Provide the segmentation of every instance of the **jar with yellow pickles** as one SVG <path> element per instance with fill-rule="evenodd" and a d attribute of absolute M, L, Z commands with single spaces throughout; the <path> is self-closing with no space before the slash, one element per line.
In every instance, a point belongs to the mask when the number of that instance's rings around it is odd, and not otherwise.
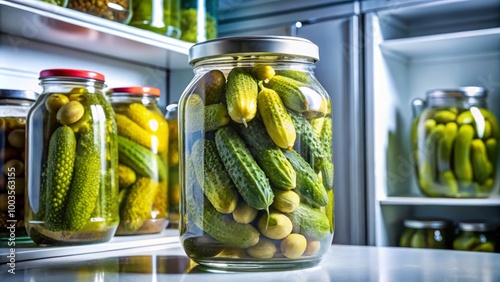
<path fill-rule="evenodd" d="M 157 103 L 160 95 L 160 89 L 151 87 L 134 87 L 111 88 L 107 93 L 108 99 L 114 110 L 117 125 L 119 158 L 118 174 L 120 191 L 119 190 L 120 223 L 116 235 L 148 234 L 161 232 L 168 224 L 168 169 L 167 165 L 169 129 L 168 124 L 159 108 Z"/>
<path fill-rule="evenodd" d="M 169 181 L 169 228 L 178 228 L 179 216 L 180 191 L 179 180 L 179 161 L 178 138 L 179 134 L 178 129 L 178 104 L 171 104 L 166 107 L 166 113 L 165 117 L 168 123 L 169 129 L 168 148 L 169 154 L 168 159 Z"/>
<path fill-rule="evenodd" d="M 468 251 L 489 252 L 493 252 L 498 251 L 499 245 L 497 233 L 498 229 L 498 226 L 493 224 L 481 221 L 464 221 L 458 223 L 459 232 L 457 236 L 453 242 L 453 249 L 457 250 Z"/>
<path fill-rule="evenodd" d="M 180 230 L 181 242 L 188 257 L 202 265 L 226 269 L 247 270 L 286 269 L 312 267 L 318 264 L 331 245 L 334 231 L 333 184 L 332 123 L 329 95 L 314 76 L 314 67 L 319 55 L 318 47 L 308 40 L 294 37 L 252 36 L 217 39 L 196 44 L 190 50 L 190 62 L 194 67 L 194 78 L 182 94 L 179 103 L 179 158 L 181 191 Z"/>
<path fill-rule="evenodd" d="M 112 108 L 106 100 L 103 92 L 105 76 L 93 71 L 70 69 L 48 69 L 40 72 L 40 81 L 43 91 L 29 112 L 27 120 L 27 157 L 26 178 L 27 184 L 26 203 L 27 207 L 25 216 L 27 233 L 36 244 L 56 245 L 83 244 L 103 242 L 111 239 L 118 225 L 118 180 L 115 173 L 118 165 L 118 150 L 116 136 L 116 126 Z"/>
<path fill-rule="evenodd" d="M 486 100 L 487 94 L 486 90 L 480 87 L 464 87 L 455 89 L 442 89 L 427 91 L 427 100 L 415 99 L 413 104 L 415 118 L 413 122 L 411 136 L 412 148 L 419 187 L 421 192 L 428 197 L 470 198 L 481 198 L 488 197 L 493 190 L 497 176 L 498 145 L 500 134 L 497 119 L 493 113 L 487 109 Z"/>

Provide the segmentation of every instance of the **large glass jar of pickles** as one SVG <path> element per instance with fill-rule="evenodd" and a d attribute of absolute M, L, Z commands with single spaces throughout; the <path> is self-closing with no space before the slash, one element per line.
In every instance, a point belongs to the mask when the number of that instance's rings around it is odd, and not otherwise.
<path fill-rule="evenodd" d="M 457 236 L 453 242 L 453 249 L 457 250 L 468 251 L 490 252 L 494 252 L 499 247 L 498 245 L 497 226 L 493 224 L 488 223 L 479 221 L 465 221 L 458 224 L 459 232 Z"/>
<path fill-rule="evenodd" d="M 67 0 L 67 6 L 68 8 L 82 12 L 109 20 L 121 23 L 126 24 L 130 21 L 132 14 L 132 0 Z"/>
<path fill-rule="evenodd" d="M 168 159 L 169 181 L 169 224 L 169 228 L 178 228 L 179 216 L 180 191 L 179 178 L 179 160 L 178 137 L 179 133 L 178 128 L 178 104 L 169 104 L 166 109 L 166 113 L 165 117 L 168 123 L 169 129 L 168 149 L 169 153 Z"/>
<path fill-rule="evenodd" d="M 486 91 L 479 87 L 463 87 L 463 88 L 439 90 L 432 90 L 427 93 L 427 100 L 415 99 L 413 103 L 416 115 L 412 127 L 412 147 L 419 188 L 424 195 L 431 197 L 473 198 L 488 197 L 493 189 L 496 178 L 496 168 L 498 155 L 499 129 L 496 117 L 486 106 Z M 420 112 L 417 108 L 424 108 Z"/>
<path fill-rule="evenodd" d="M 17 241 L 26 236 L 24 224 L 24 214 L 25 206 L 24 202 L 25 184 L 25 133 L 26 117 L 30 108 L 39 94 L 31 91 L 4 89 L 0 89 L 0 165 L 3 169 L 0 173 L 0 238 L 11 238 L 12 234 Z"/>
<path fill-rule="evenodd" d="M 218 0 L 207 0 L 203 1 L 191 0 L 181 0 L 181 40 L 195 43 L 217 38 L 218 32 L 217 22 L 218 18 Z"/>
<path fill-rule="evenodd" d="M 180 25 L 180 0 L 142 0 L 142 1 L 133 1 L 133 14 L 129 25 L 171 37 L 175 38 L 179 38 L 181 34 Z"/>
<path fill-rule="evenodd" d="M 450 221 L 441 219 L 408 219 L 404 221 L 404 226 L 405 228 L 400 238 L 399 245 L 401 247 L 421 248 L 444 249 L 450 249 L 453 235 L 452 224 Z"/>
<path fill-rule="evenodd" d="M 169 132 L 168 125 L 157 104 L 160 93 L 159 88 L 147 87 L 124 87 L 109 89 L 108 98 L 115 112 L 118 135 L 119 164 L 118 171 L 120 190 L 119 194 L 120 212 L 120 224 L 115 235 L 123 235 L 157 233 L 165 229 L 168 222 L 168 170 L 166 164 L 168 153 L 168 138 Z"/>
<path fill-rule="evenodd" d="M 195 76 L 182 95 L 179 104 L 181 207 L 180 235 L 182 244 L 188 256 L 200 264 L 214 267 L 240 269 L 300 268 L 317 265 L 331 244 L 334 230 L 333 211 L 333 184 L 332 123 L 329 96 L 314 76 L 313 69 L 318 57 L 318 47 L 308 40 L 291 37 L 238 37 L 214 40 L 196 44 L 190 50 L 190 62 L 194 67 Z"/>
<path fill-rule="evenodd" d="M 27 165 L 26 226 L 29 235 L 35 243 L 53 245 L 97 243 L 108 241 L 115 233 L 118 223 L 118 181 L 116 172 L 118 165 L 118 149 L 116 137 L 116 126 L 112 108 L 106 100 L 102 90 L 105 85 L 103 75 L 92 71 L 71 69 L 50 69 L 41 71 L 40 78 L 43 91 L 29 112 L 27 120 L 28 135 Z"/>

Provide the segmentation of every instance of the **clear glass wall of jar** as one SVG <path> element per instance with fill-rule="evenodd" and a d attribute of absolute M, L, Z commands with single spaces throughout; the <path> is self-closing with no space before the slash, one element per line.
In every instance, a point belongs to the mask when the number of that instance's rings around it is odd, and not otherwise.
<path fill-rule="evenodd" d="M 218 32 L 217 22 L 218 18 L 218 0 L 206 0 L 202 1 L 192 0 L 181 0 L 181 40 L 195 43 L 217 38 Z"/>
<path fill-rule="evenodd" d="M 496 233 L 499 228 L 495 225 L 484 222 L 478 221 L 466 221 L 458 223 L 459 231 L 457 236 L 453 242 L 453 249 L 458 250 L 468 251 L 491 252 L 495 252 L 498 247 L 498 237 Z"/>
<path fill-rule="evenodd" d="M 69 69 L 51 69 L 40 71 L 40 81 L 43 91 L 29 112 L 27 120 L 28 133 L 27 138 L 28 150 L 26 207 L 26 227 L 29 235 L 35 243 L 51 245 L 82 244 L 104 242 L 111 239 L 118 225 L 118 179 L 116 174 L 118 163 L 118 149 L 116 137 L 116 126 L 112 108 L 106 100 L 102 90 L 105 86 L 103 75 L 92 71 Z"/>
<path fill-rule="evenodd" d="M 179 159 L 178 138 L 179 134 L 178 129 L 178 104 L 171 104 L 166 107 L 166 113 L 165 117 L 168 122 L 169 128 L 169 155 L 168 159 L 169 177 L 169 213 L 170 223 L 169 228 L 178 228 L 179 216 L 180 191 L 179 180 Z"/>
<path fill-rule="evenodd" d="M 25 238 L 29 239 L 25 231 L 24 220 L 25 203 L 24 199 L 25 189 L 25 152 L 26 120 L 27 115 L 30 108 L 37 98 L 38 94 L 32 91 L 4 89 L 0 89 L 0 166 L 3 168 L 0 176 L 0 221 L 1 232 L 0 234 L 2 238 L 10 238 L 12 233 L 16 240 L 20 240 Z M 15 229 L 7 228 L 11 224 L 6 220 L 15 220 Z"/>
<path fill-rule="evenodd" d="M 493 189 L 497 178 L 496 171 L 500 133 L 498 123 L 494 114 L 487 109 L 486 102 L 487 92 L 481 87 L 464 87 L 463 88 L 453 89 L 432 90 L 428 92 L 426 101 L 419 99 L 414 100 L 415 117 L 412 127 L 411 137 L 412 147 L 419 188 L 424 195 L 431 197 L 471 198 L 488 197 Z"/>
<path fill-rule="evenodd" d="M 142 0 L 142 1 L 133 1 L 133 15 L 129 25 L 139 28 L 152 31 L 156 33 L 179 39 L 181 34 L 180 25 L 180 0 Z"/>
<path fill-rule="evenodd" d="M 126 24 L 130 21 L 132 14 L 132 0 L 67 0 L 68 2 L 67 7 L 71 9 L 86 13 L 95 16 L 121 23 Z"/>
<path fill-rule="evenodd" d="M 449 220 L 433 219 L 408 219 L 404 221 L 404 226 L 405 228 L 400 238 L 399 245 L 401 247 L 421 248 L 444 249 L 450 249 L 453 238 L 452 224 Z"/>
<path fill-rule="evenodd" d="M 108 92 L 108 99 L 114 110 L 118 134 L 119 165 L 118 170 L 120 190 L 119 196 L 120 208 L 120 223 L 116 235 L 146 234 L 162 232 L 168 224 L 168 171 L 166 163 L 168 158 L 168 141 L 169 131 L 167 122 L 159 108 L 157 103 L 160 96 L 160 89 L 151 87 L 134 87 L 111 88 Z"/>
<path fill-rule="evenodd" d="M 277 269 L 298 268 L 317 265 L 332 243 L 334 229 L 333 196 L 332 122 L 329 96 L 313 75 L 314 64 L 318 59 L 318 47 L 308 40 L 291 37 L 240 37 L 219 39 L 196 44 L 190 50 L 190 62 L 194 67 L 195 76 L 182 95 L 179 104 L 181 207 L 180 237 L 186 254 L 198 263 L 212 267 L 240 269 Z"/>

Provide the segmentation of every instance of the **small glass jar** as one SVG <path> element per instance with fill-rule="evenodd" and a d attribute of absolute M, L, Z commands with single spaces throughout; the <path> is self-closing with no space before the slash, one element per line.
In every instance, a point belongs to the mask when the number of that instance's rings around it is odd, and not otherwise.
<path fill-rule="evenodd" d="M 114 110 L 118 135 L 119 164 L 118 171 L 120 191 L 119 195 L 120 217 L 120 224 L 115 235 L 149 234 L 162 232 L 168 224 L 168 170 L 166 164 L 168 156 L 168 140 L 169 132 L 168 125 L 157 104 L 160 94 L 160 89 L 151 87 L 136 87 L 129 87 L 113 88 L 108 91 L 108 99 Z"/>
<path fill-rule="evenodd" d="M 217 38 L 218 32 L 217 19 L 218 21 L 218 0 L 212 0 L 200 1 L 192 0 L 181 0 L 181 16 L 180 25 L 182 30 L 180 39 L 186 41 L 195 43 Z"/>
<path fill-rule="evenodd" d="M 40 81 L 43 91 L 29 112 L 27 120 L 27 155 L 28 161 L 26 169 L 27 190 L 26 197 L 26 228 L 29 235 L 35 243 L 51 245 L 83 244 L 103 242 L 110 240 L 115 232 L 118 224 L 118 181 L 116 173 L 118 164 L 118 149 L 116 137 L 116 125 L 111 106 L 107 102 L 103 93 L 104 83 L 104 75 L 92 71 L 69 69 L 48 69 L 40 72 Z"/>
<path fill-rule="evenodd" d="M 246 270 L 284 269 L 310 267 L 318 264 L 331 245 L 334 229 L 333 206 L 333 179 L 332 124 L 329 96 L 314 76 L 313 70 L 319 54 L 317 46 L 307 40 L 294 37 L 265 37 L 226 38 L 195 44 L 190 50 L 190 62 L 194 67 L 194 78 L 182 94 L 179 103 L 179 151 L 181 194 L 180 236 L 185 251 L 189 257 L 198 263 L 210 267 Z"/>
<path fill-rule="evenodd" d="M 0 231 L 1 238 L 9 239 L 13 236 L 17 241 L 25 238 L 29 239 L 26 233 L 24 223 L 24 217 L 25 203 L 24 199 L 25 187 L 25 155 L 26 117 L 30 108 L 36 99 L 38 94 L 32 91 L 5 89 L 0 89 L 0 166 L 2 170 L 0 177 Z M 13 229 L 11 223 L 15 223 Z"/>
<path fill-rule="evenodd" d="M 52 4 L 57 5 L 62 7 L 66 7 L 67 5 L 68 0 L 39 0 L 41 1 Z"/>
<path fill-rule="evenodd" d="M 497 230 L 497 226 L 493 224 L 488 223 L 479 221 L 469 221 L 465 222 L 461 222 L 458 224 L 459 232 L 457 236 L 453 242 L 453 249 L 457 250 L 468 251 L 491 252 L 495 252 L 495 250 L 498 246 Z"/>
<path fill-rule="evenodd" d="M 168 164 L 169 174 L 169 213 L 170 223 L 169 228 L 178 228 L 179 218 L 180 191 L 179 180 L 179 159 L 178 138 L 179 134 L 178 127 L 178 104 L 171 104 L 166 107 L 166 113 L 165 117 L 168 122 L 169 128 L 169 138 L 168 142 L 169 150 Z"/>
<path fill-rule="evenodd" d="M 95 16 L 120 23 L 126 24 L 130 21 L 132 14 L 132 0 L 67 0 L 68 2 L 67 7 L 71 9 L 86 13 Z"/>
<path fill-rule="evenodd" d="M 133 1 L 133 16 L 129 23 L 132 26 L 175 38 L 180 38 L 181 33 L 180 26 L 180 0 L 145 0 L 141 1 Z"/>
<path fill-rule="evenodd" d="M 399 245 L 401 247 L 420 248 L 443 249 L 450 249 L 452 240 L 452 225 L 450 221 L 438 219 L 407 219 L 403 221 L 405 228 L 400 238 Z"/>
<path fill-rule="evenodd" d="M 465 87 L 456 89 L 432 90 L 427 92 L 427 100 L 415 99 L 413 105 L 415 118 L 412 127 L 411 140 L 419 188 L 424 195 L 431 197 L 472 198 L 488 197 L 494 188 L 496 177 L 496 168 L 498 156 L 498 144 L 500 136 L 500 130 L 495 115 L 487 109 L 486 102 L 487 93 L 482 87 Z"/>

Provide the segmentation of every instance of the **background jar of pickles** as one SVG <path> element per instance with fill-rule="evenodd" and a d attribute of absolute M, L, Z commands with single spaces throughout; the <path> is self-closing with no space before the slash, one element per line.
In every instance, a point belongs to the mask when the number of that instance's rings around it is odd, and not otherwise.
<path fill-rule="evenodd" d="M 53 245 L 82 244 L 110 241 L 118 225 L 118 181 L 116 173 L 118 164 L 118 149 L 116 137 L 116 126 L 112 108 L 106 100 L 102 90 L 105 85 L 103 75 L 92 71 L 69 69 L 51 69 L 41 71 L 40 78 L 43 91 L 29 112 L 27 120 L 28 133 L 27 137 L 28 145 L 27 156 L 29 161 L 27 165 L 26 226 L 29 235 L 35 243 Z"/>
<path fill-rule="evenodd" d="M 404 226 L 405 228 L 400 238 L 399 245 L 401 247 L 421 248 L 444 249 L 450 249 L 453 238 L 452 224 L 449 220 L 433 219 L 408 219 L 404 221 Z"/>
<path fill-rule="evenodd" d="M 212 0 L 200 1 L 194 0 L 181 0 L 181 40 L 195 43 L 217 38 L 217 24 L 218 16 L 218 0 Z"/>
<path fill-rule="evenodd" d="M 0 89 L 0 165 L 2 169 L 0 177 L 0 230 L 1 238 L 10 238 L 9 233 L 7 220 L 16 220 L 15 225 L 16 241 L 27 236 L 24 225 L 24 214 L 25 206 L 24 202 L 25 184 L 25 155 L 26 117 L 30 108 L 37 98 L 38 94 L 32 91 L 4 89 Z"/>
<path fill-rule="evenodd" d="M 169 129 L 166 121 L 157 104 L 160 93 L 159 88 L 145 87 L 123 87 L 121 88 L 113 88 L 108 91 L 108 99 L 114 109 L 117 126 L 118 136 L 119 164 L 118 170 L 120 191 L 119 195 L 120 209 L 120 223 L 116 235 L 159 233 L 164 230 L 168 222 L 168 170 L 166 164 L 168 156 L 168 147 Z"/>
<path fill-rule="evenodd" d="M 166 113 L 165 117 L 168 123 L 169 128 L 168 149 L 168 153 L 169 187 L 169 221 L 170 223 L 169 228 L 178 228 L 179 216 L 180 191 L 179 180 L 179 160 L 178 137 L 179 134 L 178 129 L 178 104 L 171 104 L 166 107 Z"/>
<path fill-rule="evenodd" d="M 129 23 L 129 25 L 139 28 L 152 31 L 164 35 L 175 38 L 180 38 L 181 33 L 180 26 L 180 0 L 144 0 L 140 1 L 133 1 L 133 13 L 132 18 Z"/>
<path fill-rule="evenodd" d="M 106 19 L 125 24 L 129 22 L 132 15 L 132 0 L 67 0 L 68 2 L 67 7 L 75 10 L 89 14 Z"/>
<path fill-rule="evenodd" d="M 314 64 L 318 59 L 318 47 L 308 40 L 291 37 L 239 37 L 214 40 L 196 44 L 190 50 L 190 62 L 194 67 L 195 76 L 183 93 L 179 102 L 179 137 L 181 200 L 180 236 L 185 251 L 190 258 L 201 264 L 213 267 L 241 269 L 280 269 L 316 266 L 331 244 L 334 230 L 333 199 L 332 123 L 329 96 L 313 75 Z"/>
<path fill-rule="evenodd" d="M 458 250 L 469 251 L 492 252 L 498 251 L 498 234 L 496 233 L 498 230 L 498 226 L 484 222 L 476 221 L 466 221 L 458 223 L 459 232 L 457 236 L 453 242 L 453 249 Z"/>
<path fill-rule="evenodd" d="M 486 108 L 486 91 L 479 87 L 464 87 L 456 89 L 432 90 L 427 93 L 427 100 L 415 99 L 413 103 L 416 116 L 412 126 L 412 148 L 415 162 L 419 188 L 424 195 L 431 197 L 473 198 L 488 197 L 493 189 L 495 184 L 497 171 L 498 145 L 500 134 L 498 123 L 494 114 Z M 423 106 L 421 113 L 418 108 Z"/>

